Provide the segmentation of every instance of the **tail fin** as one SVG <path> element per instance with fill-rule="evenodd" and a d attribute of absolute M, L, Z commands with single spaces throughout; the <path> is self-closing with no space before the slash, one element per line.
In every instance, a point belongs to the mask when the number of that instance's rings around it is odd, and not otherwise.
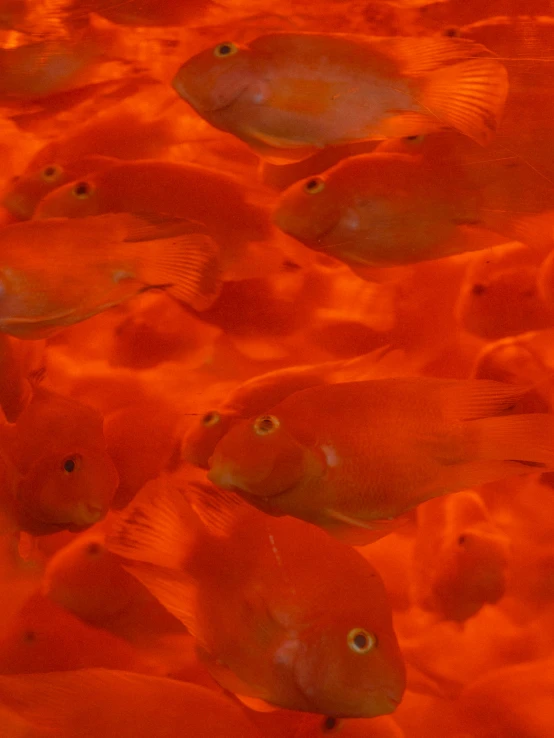
<path fill-rule="evenodd" d="M 482 145 L 490 143 L 497 129 L 504 107 L 508 91 L 508 76 L 505 68 L 500 62 L 489 58 L 476 58 L 439 69 L 428 76 L 424 85 L 423 93 L 419 100 L 420 104 L 432 114 L 450 126 Z"/>
<path fill-rule="evenodd" d="M 503 461 L 521 463 L 521 472 L 532 471 L 554 471 L 554 416 L 548 414 L 536 413 L 530 414 L 483 418 L 478 420 L 468 421 L 467 425 L 477 443 L 477 460 Z"/>

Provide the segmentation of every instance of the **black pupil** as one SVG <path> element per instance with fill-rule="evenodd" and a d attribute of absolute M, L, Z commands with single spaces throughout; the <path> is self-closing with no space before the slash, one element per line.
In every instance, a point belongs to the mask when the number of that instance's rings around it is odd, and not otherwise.
<path fill-rule="evenodd" d="M 96 542 L 92 542 L 88 544 L 87 548 L 87 552 L 91 555 L 96 555 L 100 553 L 101 551 L 101 545 Z"/>
<path fill-rule="evenodd" d="M 53 175 L 57 172 L 56 171 L 55 167 L 51 166 L 49 167 L 47 167 L 44 171 L 44 175 L 48 177 L 55 176 Z"/>
<path fill-rule="evenodd" d="M 326 717 L 323 723 L 323 730 L 328 731 L 332 730 L 336 727 L 337 723 L 337 719 L 332 717 Z"/>
<path fill-rule="evenodd" d="M 213 423 L 216 419 L 215 413 L 211 412 L 204 416 L 203 421 L 206 425 Z"/>
<path fill-rule="evenodd" d="M 466 536 L 462 534 L 463 535 L 460 535 L 458 539 L 458 543 L 459 545 L 463 545 L 464 544 L 466 540 Z"/>
<path fill-rule="evenodd" d="M 72 459 L 66 459 L 63 465 L 63 467 L 65 471 L 70 473 L 74 471 L 75 467 L 75 461 Z"/>
<path fill-rule="evenodd" d="M 262 430 L 271 430 L 273 426 L 273 422 L 271 418 L 262 418 L 259 425 Z"/>
<path fill-rule="evenodd" d="M 228 44 L 221 44 L 219 48 L 219 54 L 222 55 L 226 55 L 232 52 L 232 47 Z"/>
<path fill-rule="evenodd" d="M 486 287 L 482 284 L 478 283 L 474 284 L 471 291 L 472 293 L 473 294 L 478 296 L 483 294 L 486 290 Z"/>
<path fill-rule="evenodd" d="M 80 183 L 75 186 L 74 191 L 76 195 L 85 195 L 89 192 L 89 187 L 87 183 L 83 182 L 84 183 Z"/>
<path fill-rule="evenodd" d="M 319 180 L 315 179 L 311 179 L 306 185 L 306 189 L 309 190 L 313 190 L 317 188 L 319 184 Z"/>
<path fill-rule="evenodd" d="M 364 634 L 359 634 L 355 636 L 354 641 L 355 646 L 360 650 L 364 650 L 367 646 L 367 638 Z"/>

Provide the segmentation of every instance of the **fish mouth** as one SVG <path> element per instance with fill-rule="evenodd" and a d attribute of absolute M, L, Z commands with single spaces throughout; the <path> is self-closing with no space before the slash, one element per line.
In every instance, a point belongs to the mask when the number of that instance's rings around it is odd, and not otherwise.
<path fill-rule="evenodd" d="M 223 111 L 231 107 L 236 101 L 248 88 L 249 84 L 245 84 L 230 101 L 223 103 L 208 105 L 195 98 L 195 96 L 187 91 L 179 78 L 179 73 L 176 75 L 170 84 L 181 98 L 191 105 L 194 109 L 203 113 L 213 113 Z"/>

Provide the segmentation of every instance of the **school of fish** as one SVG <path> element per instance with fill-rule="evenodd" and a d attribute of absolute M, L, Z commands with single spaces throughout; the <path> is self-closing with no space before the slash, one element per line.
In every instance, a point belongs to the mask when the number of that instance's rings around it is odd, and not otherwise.
<path fill-rule="evenodd" d="M 0 738 L 501 738 L 554 737 L 554 148 L 554 2 L 547 0 L 331 0 L 320 3 L 259 0 L 0 0 Z"/>

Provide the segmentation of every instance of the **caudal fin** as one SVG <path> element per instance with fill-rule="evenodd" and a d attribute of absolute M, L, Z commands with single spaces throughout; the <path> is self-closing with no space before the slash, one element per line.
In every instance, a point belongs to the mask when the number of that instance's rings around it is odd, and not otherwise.
<path fill-rule="evenodd" d="M 521 473 L 536 471 L 554 471 L 554 417 L 550 414 L 535 413 L 528 414 L 483 418 L 478 420 L 468 421 L 467 427 L 471 432 L 473 441 L 477 444 L 477 460 L 484 460 L 509 462 L 521 465 Z"/>
<path fill-rule="evenodd" d="M 508 76 L 505 67 L 495 59 L 479 57 L 441 68 L 430 74 L 427 78 L 419 101 L 424 108 L 447 125 L 461 132 L 481 145 L 487 145 L 493 138 L 501 118 L 508 91 Z"/>

